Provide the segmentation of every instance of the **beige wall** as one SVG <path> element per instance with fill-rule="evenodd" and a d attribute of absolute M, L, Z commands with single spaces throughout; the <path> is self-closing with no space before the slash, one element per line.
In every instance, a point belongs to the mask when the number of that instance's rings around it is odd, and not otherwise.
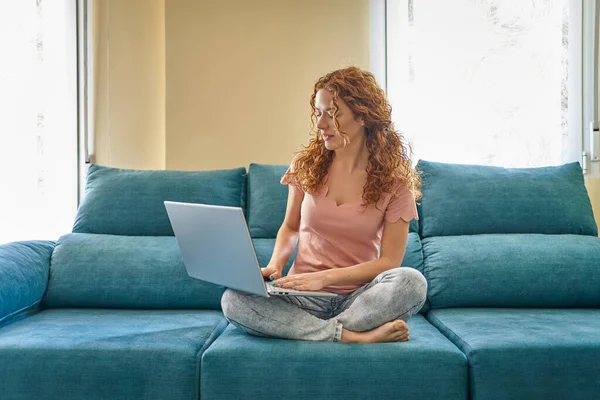
<path fill-rule="evenodd" d="M 93 9 L 94 21 L 93 33 L 94 37 L 95 109 L 95 136 L 94 163 L 121 168 L 165 169 L 165 57 L 164 0 L 95 0 Z"/>
<path fill-rule="evenodd" d="M 308 141 L 310 126 L 308 101 L 315 80 L 328 71 L 351 64 L 369 68 L 369 0 L 239 0 L 217 1 L 195 0 L 95 0 L 96 61 L 96 116 L 95 163 L 124 168 L 201 170 L 247 166 L 250 162 L 288 163 L 295 151 Z"/>
<path fill-rule="evenodd" d="M 166 61 L 167 83 L 166 112 L 166 165 L 168 169 L 212 169 L 245 166 L 252 162 L 287 164 L 295 151 L 308 141 L 310 129 L 310 109 L 308 103 L 316 79 L 331 70 L 352 64 L 369 68 L 369 0 L 240 0 L 218 1 L 174 0 L 166 2 Z"/>
<path fill-rule="evenodd" d="M 586 178 L 585 181 L 587 190 L 590 197 L 594 213 L 594 216 L 597 224 L 600 228 L 600 178 Z"/>

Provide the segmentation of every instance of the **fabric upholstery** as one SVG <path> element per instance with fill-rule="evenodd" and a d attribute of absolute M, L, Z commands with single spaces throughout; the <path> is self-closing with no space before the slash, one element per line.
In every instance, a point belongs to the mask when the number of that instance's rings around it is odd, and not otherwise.
<path fill-rule="evenodd" d="M 249 165 L 247 183 L 247 216 L 250 233 L 253 238 L 276 238 L 277 233 L 284 220 L 288 194 L 288 187 L 280 183 L 281 178 L 287 170 L 287 166 L 283 165 L 269 165 L 253 163 Z"/>
<path fill-rule="evenodd" d="M 202 359 L 201 391 L 203 400 L 248 399 L 279 399 L 283 397 L 298 399 L 383 399 L 400 398 L 404 400 L 438 398 L 442 392 L 444 399 L 467 399 L 467 368 L 465 356 L 421 316 L 417 314 L 407 322 L 411 331 L 411 341 L 404 343 L 358 344 L 300 341 L 261 338 L 249 335 L 230 324 L 225 331 L 205 352 Z"/>
<path fill-rule="evenodd" d="M 580 165 L 576 163 L 540 168 L 504 168 L 487 166 L 448 164 L 420 160 L 416 168 L 421 172 L 423 197 L 420 202 L 420 237 L 501 233 L 576 234 L 598 236 L 598 231 Z"/>
<path fill-rule="evenodd" d="M 0 245 L 0 327 L 16 320 L 33 312 L 39 303 L 47 286 L 50 257 L 54 247 L 55 243 L 51 241 L 23 241 Z"/>
<path fill-rule="evenodd" d="M 401 266 L 409 267 L 414 268 L 418 270 L 423 274 L 423 261 L 422 244 L 420 239 L 417 233 L 409 232 L 408 239 L 403 261 L 402 260 Z"/>
<path fill-rule="evenodd" d="M 197 400 L 199 396 L 200 359 L 204 351 L 225 328 L 226 321 L 220 312 L 201 310 L 111 310 L 56 309 L 44 311 L 0 329 L 0 392 L 2 400 L 31 399 L 59 400 L 70 399 L 158 399 L 182 399 Z"/>
<path fill-rule="evenodd" d="M 423 259 L 422 244 L 420 239 L 417 233 L 409 232 L 408 238 L 407 245 L 403 261 L 400 266 L 409 267 L 416 269 L 424 275 L 425 275 Z M 424 305 L 421 309 L 419 313 L 425 315 L 430 308 L 430 303 L 428 298 Z"/>
<path fill-rule="evenodd" d="M 600 238 L 578 235 L 490 234 L 469 236 L 435 237 L 423 239 L 424 269 L 429 284 L 428 297 L 433 308 L 470 307 L 600 307 Z"/>
<path fill-rule="evenodd" d="M 600 399 L 600 309 L 491 309 L 490 308 L 432 310 L 427 318 L 467 355 L 469 364 L 469 391 L 471 399 L 557 400 Z"/>
<path fill-rule="evenodd" d="M 253 238 L 275 238 L 285 216 L 288 192 L 288 186 L 280 183 L 281 178 L 288 169 L 289 165 L 281 165 L 259 164 L 254 163 L 249 166 L 248 175 L 247 216 L 250 233 Z M 409 226 L 410 232 L 418 232 L 418 221 L 413 219 Z"/>
<path fill-rule="evenodd" d="M 44 300 L 44 307 L 151 308 L 195 308 L 220 309 L 220 298 L 226 288 L 189 277 L 187 272 L 175 237 L 126 236 L 73 233 L 61 237 L 52 258 L 48 287 Z"/>
<path fill-rule="evenodd" d="M 141 236 L 172 236 L 173 232 L 164 205 L 164 200 L 240 207 L 244 205 L 246 172 L 245 168 L 196 172 L 186 171 L 147 171 L 122 169 L 91 165 L 88 171 L 85 194 L 77 214 L 73 229 L 74 233 L 90 233 Z"/>
<path fill-rule="evenodd" d="M 275 239 L 253 239 L 255 250 L 260 267 L 263 268 L 267 266 L 271 258 L 272 254 L 275 244 Z M 295 248 L 284 268 L 283 273 L 284 277 L 287 274 L 293 263 L 295 256 L 296 250 Z"/>

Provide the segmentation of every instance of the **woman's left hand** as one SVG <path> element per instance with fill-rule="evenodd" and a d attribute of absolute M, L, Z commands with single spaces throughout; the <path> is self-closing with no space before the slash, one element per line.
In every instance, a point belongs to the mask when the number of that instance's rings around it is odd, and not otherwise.
<path fill-rule="evenodd" d="M 322 271 L 320 272 L 306 273 L 293 275 L 284 277 L 271 282 L 273 286 L 305 291 L 318 291 L 329 285 L 327 278 L 326 271 Z"/>

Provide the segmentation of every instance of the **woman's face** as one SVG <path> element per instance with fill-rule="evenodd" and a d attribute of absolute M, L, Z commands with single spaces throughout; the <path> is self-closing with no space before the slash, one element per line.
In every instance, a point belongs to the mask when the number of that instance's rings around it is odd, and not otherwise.
<path fill-rule="evenodd" d="M 317 119 L 317 123 L 316 127 L 323 138 L 325 146 L 328 150 L 334 150 L 344 148 L 344 141 L 342 136 L 336 129 L 333 117 L 333 94 L 326 89 L 320 89 L 317 93 L 315 99 L 315 112 Z M 364 135 L 364 124 L 361 119 L 356 120 L 353 113 L 342 99 L 338 99 L 336 102 L 338 106 L 338 111 L 336 116 L 339 126 L 339 130 L 347 134 L 350 143 L 358 142 L 359 138 Z"/>

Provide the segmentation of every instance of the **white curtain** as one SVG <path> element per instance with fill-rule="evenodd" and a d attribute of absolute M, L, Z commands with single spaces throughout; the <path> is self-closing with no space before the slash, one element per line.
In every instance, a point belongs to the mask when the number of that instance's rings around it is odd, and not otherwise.
<path fill-rule="evenodd" d="M 61 234 L 70 232 L 77 206 L 77 101 L 75 5 L 73 1 L 63 0 L 20 0 L 16 1 L 0 1 L 0 48 L 3 52 L 0 73 L 0 243 L 30 239 L 57 239 Z"/>
<path fill-rule="evenodd" d="M 387 10 L 387 86 L 396 125 L 412 143 L 416 159 L 420 158 L 434 161 L 512 167 L 531 167 L 579 161 L 581 152 L 581 104 L 577 99 L 581 97 L 581 83 L 574 71 L 581 68 L 581 54 L 576 51 L 581 42 L 580 26 L 573 26 L 572 9 L 568 0 L 488 0 L 484 1 L 462 0 L 389 0 Z"/>

